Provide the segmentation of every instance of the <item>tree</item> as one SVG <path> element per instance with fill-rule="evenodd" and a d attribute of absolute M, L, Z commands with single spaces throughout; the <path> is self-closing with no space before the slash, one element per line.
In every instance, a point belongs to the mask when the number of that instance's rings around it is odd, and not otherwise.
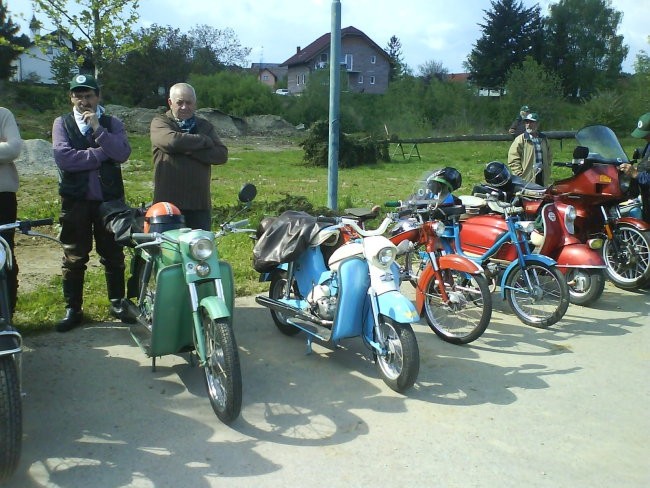
<path fill-rule="evenodd" d="M 440 81 L 444 81 L 448 75 L 448 69 L 444 67 L 442 63 L 433 60 L 429 60 L 424 63 L 418 67 L 419 75 L 421 77 L 424 79 L 425 83 L 430 83 L 434 78 Z"/>
<path fill-rule="evenodd" d="M 29 45 L 29 38 L 25 35 L 17 35 L 20 29 L 18 25 L 16 25 L 8 14 L 8 10 L 3 0 L 0 0 L 0 80 L 6 80 L 14 73 L 11 65 L 12 61 L 18 57 L 24 48 Z"/>
<path fill-rule="evenodd" d="M 610 0 L 561 0 L 557 4 L 550 5 L 550 15 L 546 22 L 547 53 L 546 66 L 555 71 L 561 77 L 565 94 L 574 97 L 583 97 L 591 95 L 599 89 L 605 89 L 614 86 L 620 76 L 622 63 L 628 52 L 628 47 L 623 44 L 623 37 L 616 34 L 622 18 L 622 13 L 612 8 Z"/>
<path fill-rule="evenodd" d="M 79 67 L 88 64 L 93 65 L 95 77 L 101 79 L 106 65 L 116 60 L 137 47 L 124 41 L 132 34 L 132 29 L 139 17 L 137 10 L 139 6 L 139 0 L 34 0 L 33 3 L 37 11 L 47 16 L 56 29 L 58 36 L 45 36 L 37 38 L 37 44 L 42 48 L 54 47 L 60 51 L 61 63 L 65 64 L 66 60 L 71 65 Z M 60 83 L 66 81 L 57 79 Z"/>
<path fill-rule="evenodd" d="M 251 48 L 247 48 L 242 46 L 233 30 L 229 28 L 223 29 L 217 29 L 207 25 L 198 25 L 189 31 L 189 37 L 192 43 L 192 72 L 199 74 L 213 74 L 225 66 L 243 66 L 247 63 L 247 59 L 251 52 Z"/>
<path fill-rule="evenodd" d="M 389 59 L 390 68 L 389 75 L 389 81 L 396 81 L 406 74 L 408 69 L 403 60 L 402 48 L 401 43 L 397 37 L 394 34 L 390 39 L 386 49 Z"/>
<path fill-rule="evenodd" d="M 112 101 L 123 105 L 153 107 L 165 104 L 166 96 L 171 85 L 188 80 L 191 66 L 192 42 L 189 36 L 169 26 L 154 25 L 149 28 L 143 28 L 131 35 L 127 42 L 140 47 L 136 50 L 130 51 L 111 63 L 104 76 L 105 86 Z"/>
<path fill-rule="evenodd" d="M 540 62 L 543 42 L 543 25 L 539 5 L 526 9 L 521 1 L 511 0 L 497 0 L 491 2 L 492 10 L 485 12 L 485 22 L 479 25 L 482 31 L 482 35 L 475 44 L 465 64 L 470 74 L 470 78 L 478 87 L 502 91 L 509 70 L 521 65 L 528 55 Z"/>

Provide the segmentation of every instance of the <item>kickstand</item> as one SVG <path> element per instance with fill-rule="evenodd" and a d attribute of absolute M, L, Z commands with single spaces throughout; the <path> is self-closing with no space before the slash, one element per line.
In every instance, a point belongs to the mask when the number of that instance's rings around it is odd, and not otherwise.
<path fill-rule="evenodd" d="M 152 372 L 155 372 L 156 370 L 156 357 L 154 357 L 156 356 L 152 357 Z"/>
<path fill-rule="evenodd" d="M 312 337 L 311 335 L 307 335 L 307 339 L 306 344 L 307 345 L 306 350 L 306 355 L 310 355 L 313 351 L 312 350 Z"/>

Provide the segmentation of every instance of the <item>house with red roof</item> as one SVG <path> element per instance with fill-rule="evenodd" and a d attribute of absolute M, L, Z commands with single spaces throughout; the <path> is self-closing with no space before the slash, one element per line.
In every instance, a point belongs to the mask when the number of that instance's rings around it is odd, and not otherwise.
<path fill-rule="evenodd" d="M 346 76 L 341 80 L 341 89 L 345 91 L 380 94 L 385 92 L 388 87 L 390 67 L 389 56 L 384 50 L 365 34 L 357 28 L 352 26 L 341 29 L 341 57 L 339 63 Z M 304 91 L 311 76 L 319 70 L 329 70 L 331 61 L 330 56 L 331 34 L 327 33 L 318 38 L 303 49 L 298 47 L 295 54 L 279 66 L 287 66 L 287 87 L 290 94 L 297 95 Z"/>

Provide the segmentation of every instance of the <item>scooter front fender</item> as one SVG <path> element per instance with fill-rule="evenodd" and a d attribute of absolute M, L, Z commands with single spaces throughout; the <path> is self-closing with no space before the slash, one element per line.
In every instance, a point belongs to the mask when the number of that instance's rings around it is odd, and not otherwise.
<path fill-rule="evenodd" d="M 216 296 L 209 296 L 204 298 L 200 301 L 199 308 L 205 308 L 209 317 L 213 320 L 226 319 L 230 324 L 232 320 L 231 316 L 231 312 L 228 306 L 224 300 Z"/>
<path fill-rule="evenodd" d="M 631 217 L 622 217 L 615 222 L 617 227 L 623 224 L 629 225 L 635 228 L 640 231 L 650 231 L 650 223 L 648 223 L 643 220 Z"/>
<path fill-rule="evenodd" d="M 411 301 L 399 291 L 395 290 L 381 294 L 377 297 L 377 301 L 380 315 L 383 315 L 390 318 L 397 323 L 413 323 L 420 320 L 419 314 Z"/>
<path fill-rule="evenodd" d="M 562 272 L 566 272 L 568 268 L 573 268 L 577 267 L 586 268 L 605 268 L 606 266 L 601 254 L 593 249 L 589 248 L 586 244 L 580 243 L 574 243 L 576 244 L 566 245 L 560 249 L 558 256 L 556 257 L 557 267 L 560 268 Z"/>
<path fill-rule="evenodd" d="M 557 265 L 556 261 L 548 257 L 543 255 L 533 254 L 528 254 L 524 259 L 525 265 L 532 264 L 543 264 L 550 267 Z M 509 264 L 505 271 L 504 271 L 500 286 L 501 289 L 500 294 L 502 299 L 505 299 L 505 285 L 509 277 L 513 270 L 518 264 L 518 259 Z"/>
<path fill-rule="evenodd" d="M 483 272 L 482 267 L 470 259 L 456 254 L 447 254 L 439 257 L 438 262 L 440 269 L 449 269 L 456 270 L 472 274 L 479 274 Z M 416 289 L 416 300 L 415 307 L 418 313 L 422 314 L 425 298 L 425 293 L 428 287 L 429 282 L 434 278 L 434 270 L 430 261 L 420 275 Z"/>

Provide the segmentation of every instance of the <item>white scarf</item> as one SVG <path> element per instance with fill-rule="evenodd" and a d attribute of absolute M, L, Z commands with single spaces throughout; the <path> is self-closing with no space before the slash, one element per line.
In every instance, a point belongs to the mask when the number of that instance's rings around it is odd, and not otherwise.
<path fill-rule="evenodd" d="M 76 105 L 73 110 L 74 118 L 75 116 L 75 121 L 80 131 L 83 135 L 87 135 L 90 130 L 91 132 L 91 126 L 84 121 L 82 114 L 78 110 Z M 99 119 L 105 110 L 102 106 L 98 105 L 96 111 L 97 116 Z"/>

